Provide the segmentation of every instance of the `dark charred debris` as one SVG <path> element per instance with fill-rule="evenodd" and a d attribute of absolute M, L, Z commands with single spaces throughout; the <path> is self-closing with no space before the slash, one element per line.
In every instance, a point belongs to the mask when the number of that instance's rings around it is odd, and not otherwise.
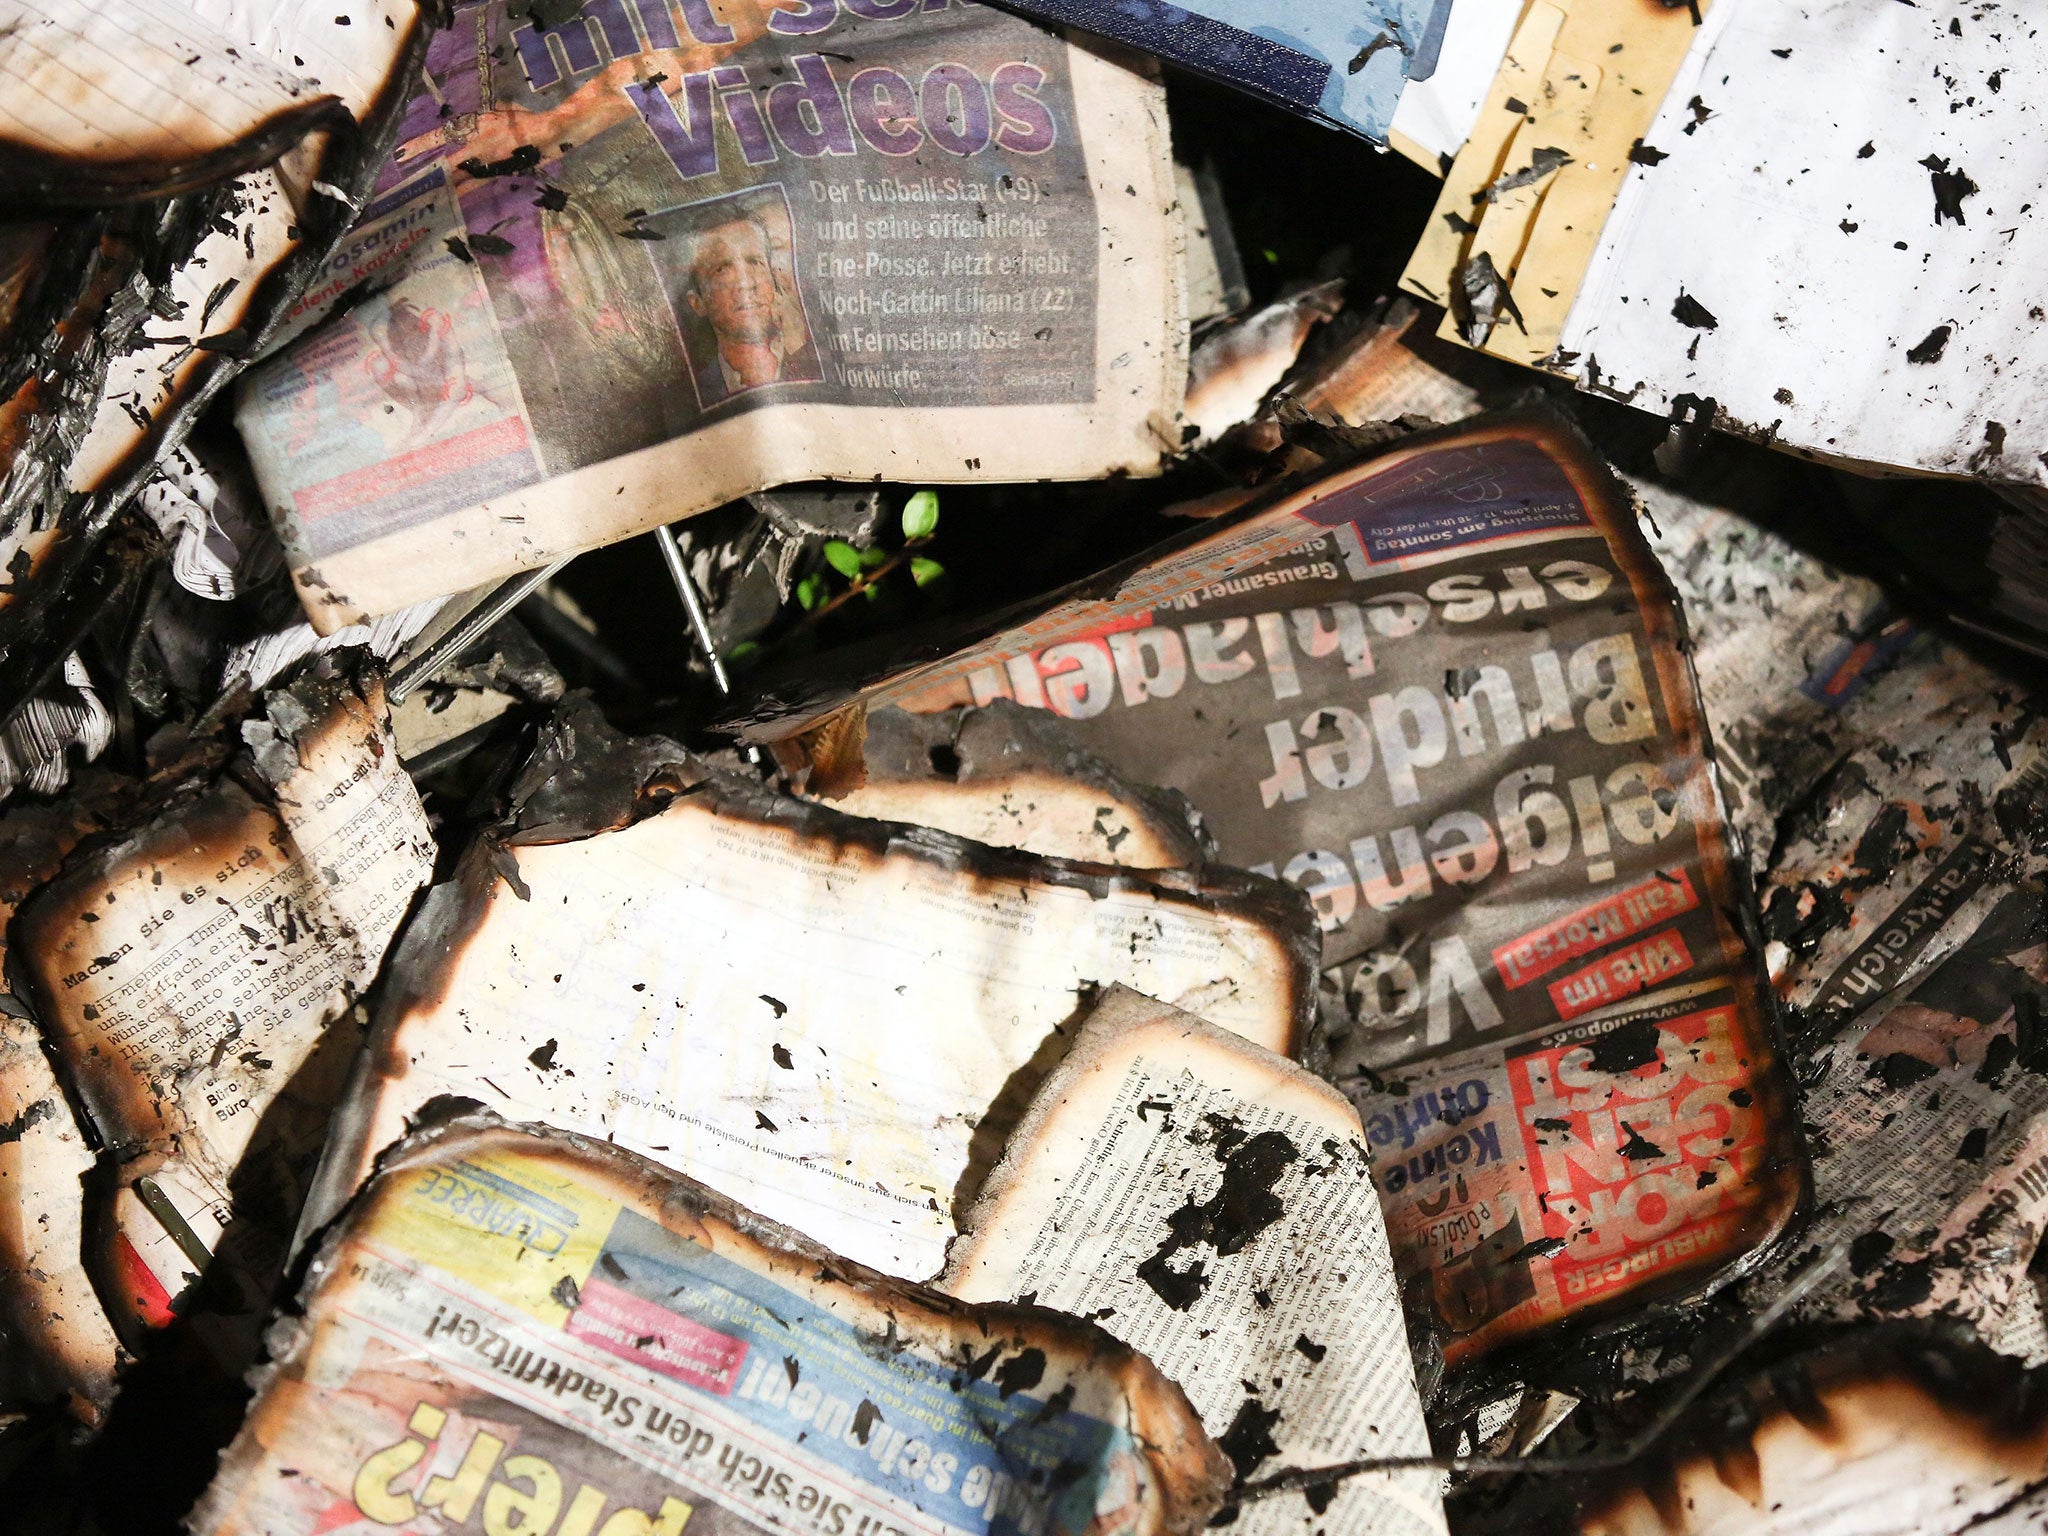
<path fill-rule="evenodd" d="M 426 996 L 464 927 L 443 894 L 472 863 L 529 895 L 511 853 L 639 824 L 702 791 L 674 771 L 687 760 L 818 805 L 889 791 L 888 837 L 930 839 L 907 805 L 975 801 L 981 836 L 1054 821 L 1034 783 L 1125 795 L 1073 829 L 1108 901 L 1147 835 L 1184 871 L 1243 864 L 1320 937 L 1325 964 L 1295 1055 L 1357 1106 L 1387 1238 L 1387 1317 L 1295 1316 L 1289 1291 L 1318 1259 L 1274 1241 L 1347 1156 L 1249 1107 L 1141 1098 L 1130 1115 L 1180 1181 L 1127 1240 L 1090 1322 L 1114 1335 L 1136 1311 L 1274 1318 L 1275 1349 L 1204 1422 L 1231 1478 L 1220 1526 L 1273 1498 L 1340 1530 L 1346 1484 L 1395 1466 L 1447 1474 L 1454 1536 L 1583 1531 L 1632 1510 L 1688 1531 L 1698 1489 L 1793 1519 L 1842 1487 L 1772 1482 L 1771 1436 L 1827 1447 L 1872 1401 L 1913 1405 L 1900 1433 L 1941 1473 L 1945 1525 L 2048 1506 L 2047 1173 L 2026 1156 L 2048 1130 L 2048 708 L 2048 464 L 2014 411 L 1974 405 L 1960 379 L 2025 363 L 1957 292 L 1875 287 L 1839 325 L 1881 329 L 1899 387 L 1960 429 L 1940 475 L 1782 445 L 1834 364 L 1757 343 L 1792 320 L 1695 270 L 1637 273 L 1639 324 L 1678 359 L 1668 380 L 1560 328 L 1573 290 L 1530 286 L 1528 233 L 1603 167 L 1648 181 L 1691 171 L 1735 109 L 1714 83 L 1594 146 L 1535 82 L 1500 103 L 1515 131 L 1441 203 L 1457 149 L 1390 153 L 1326 122 L 1269 37 L 1237 88 L 1166 60 L 1161 106 L 1180 188 L 1124 232 L 1204 296 L 1171 332 L 1096 358 L 1125 299 L 1122 249 L 1014 231 L 1089 181 L 1065 143 L 968 176 L 1069 98 L 890 53 L 888 8 L 742 83 L 660 32 L 722 23 L 701 5 L 493 0 L 499 32 L 426 6 L 357 101 L 310 86 L 191 157 L 106 158 L 10 138 L 0 242 L 0 774 L 0 1171 L 25 1233 L 0 1242 L 0 1479 L 22 1530 L 170 1533 L 202 1497 L 317 1256 L 320 1146 L 375 1058 L 375 1021 Z M 210 1050 L 111 1086 L 60 1044 L 59 1004 L 289 842 L 219 842 L 223 805 L 297 816 L 275 787 L 317 755 L 297 688 L 346 674 L 389 711 L 319 795 L 389 776 L 429 840 L 362 983 L 313 988 L 299 955 L 358 953 L 362 928 L 305 894 L 361 878 L 365 848 L 326 843 L 234 923 L 253 981 Z M 1020 442 L 1075 378 L 1100 402 L 1145 368 L 1192 360 L 1186 410 L 1159 418 L 1147 461 L 1082 480 L 989 472 L 971 453 L 921 476 L 839 478 L 830 446 L 688 520 L 659 521 L 682 476 L 591 478 L 688 432 L 771 435 L 860 369 L 907 443 L 944 440 L 953 406 L 1015 411 Z M 812 1160 L 819 1128 L 790 1095 L 826 1080 L 861 1102 L 867 1043 L 798 1044 L 829 1004 L 707 930 L 620 963 L 627 1064 L 690 1028 L 726 1043 L 765 1157 Z M 1916 266 L 1926 243 L 2036 220 L 2006 163 L 1869 125 L 1839 158 L 1895 178 L 1820 226 Z M 1308 1433 L 1278 1393 L 1373 1328 L 1411 1365 L 1426 1441 L 1338 1468 L 1294 1462 Z M 350 626 L 347 520 L 389 518 L 394 568 L 431 572 L 448 549 L 399 535 L 470 506 L 518 547 L 494 576 Z M 1210 580 L 1142 613 L 1115 608 L 1165 563 L 1288 502 L 1437 454 L 1463 456 Z M 197 851 L 80 910 L 78 964 L 46 976 L 25 954 L 38 894 L 183 825 Z M 662 1360 L 669 1316 L 716 1335 L 713 1303 L 661 1297 L 610 1250 L 540 1299 L 589 1320 L 617 1307 L 626 1357 Z M 1043 1350 L 988 1341 L 963 1355 L 957 1391 L 993 1394 L 987 1437 L 1065 1423 L 1077 1400 Z M 283 505 L 238 418 L 260 399 L 298 401 L 332 492 Z M 717 230 L 764 268 L 774 378 L 711 317 Z M 562 995 L 522 1023 L 513 1070 L 566 1095 L 598 1091 L 564 1064 L 591 1000 L 551 971 Z M 199 1199 L 150 1139 L 190 1103 L 237 1125 L 250 1141 Z M 1003 1155 L 1071 1033 L 990 1084 L 973 1155 Z M 1375 19 L 1324 75 L 1363 83 L 1448 45 Z M 535 72 L 582 79 L 585 56 L 621 86 L 616 122 L 554 120 Z M 1173 773 L 1112 719 L 1201 695 Z M 682 1163 L 703 1069 L 645 1090 L 678 1128 L 632 1150 Z M 741 965 L 727 1014 L 683 1018 L 672 968 Z M 303 1060 L 275 1049 L 258 1005 L 334 998 Z M 846 1433 L 873 1460 L 910 1435 L 879 1395 L 851 1395 Z M 139 1208 L 186 1288 L 140 1318 Z M 1631 881 L 1633 850 L 1697 814 L 1694 862 Z M 1527 924 L 1478 944 L 1456 912 L 1492 880 Z M 1103 622 L 991 662 L 979 652 L 1092 601 Z M 294 359 L 351 336 L 346 382 L 290 381 Z M 829 1396 L 827 1363 L 774 1358 L 783 1400 Z M 884 1191 L 920 1222 L 968 1209 L 961 1187 Z M 459 52 L 503 90 L 422 102 Z M 642 162 L 716 145 L 716 193 Z M 1720 351 L 1754 369 L 1743 398 L 1692 376 Z M 1532 421 L 1581 445 L 1566 473 L 1518 434 Z M 848 965 L 876 963 L 902 939 L 882 907 Z M 952 209 L 974 234 L 861 233 Z M 1007 240 L 1015 282 L 973 288 L 974 264 Z M 924 140 L 885 164 L 868 149 L 915 119 Z M 1679 994 L 1723 942 L 1712 1006 Z M 311 429 L 322 400 L 356 413 L 344 442 Z M 565 539 L 535 485 L 584 499 Z M 2014 64 L 1950 95 L 2031 90 Z M 1985 1446 L 2012 1458 L 1997 1489 L 1971 1479 Z M 389 225 L 428 176 L 439 213 Z M 1602 495 L 1630 514 L 1615 529 L 1571 510 Z M 1456 245 L 1434 277 L 1409 262 L 1426 239 Z M 1606 635 L 1553 641 L 1583 604 Z M 474 496 L 421 490 L 452 463 Z M 1317 669 L 1347 667 L 1341 693 L 1311 698 Z M 1293 842 L 1247 853 L 1261 817 Z M 1444 644 L 1411 678 L 1401 648 Z M 1753 1034 L 1700 1016 L 1749 1008 Z M 1790 83 L 1809 50 L 1771 50 Z"/>

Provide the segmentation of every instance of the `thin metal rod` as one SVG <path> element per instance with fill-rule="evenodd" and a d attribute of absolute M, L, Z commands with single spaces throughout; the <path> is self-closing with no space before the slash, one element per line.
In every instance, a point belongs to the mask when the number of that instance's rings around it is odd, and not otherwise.
<path fill-rule="evenodd" d="M 516 576 L 499 585 L 465 617 L 433 643 L 394 672 L 387 683 L 387 695 L 392 705 L 400 702 L 440 670 L 552 576 L 559 572 L 568 562 L 566 558 L 545 567 Z"/>
<path fill-rule="evenodd" d="M 713 641 L 702 596 L 689 572 L 678 542 L 671 527 L 664 525 L 655 530 L 669 572 L 687 613 L 697 641 L 707 660 L 715 683 L 722 695 L 731 696 L 732 688 L 726 669 Z"/>
<path fill-rule="evenodd" d="M 1838 1243 L 1797 1270 L 1777 1298 L 1715 1355 L 1697 1365 L 1685 1385 L 1641 1433 L 1612 1451 L 1569 1457 L 1406 1456 L 1362 1459 L 1313 1468 L 1291 1468 L 1248 1482 L 1231 1497 L 1233 1503 L 1247 1503 L 1285 1491 L 1332 1483 L 1355 1475 L 1410 1470 L 1430 1470 L 1477 1474 L 1565 1474 L 1611 1470 L 1634 1461 L 1661 1440 L 1734 1359 L 1758 1340 L 1844 1260 L 1848 1245 Z"/>

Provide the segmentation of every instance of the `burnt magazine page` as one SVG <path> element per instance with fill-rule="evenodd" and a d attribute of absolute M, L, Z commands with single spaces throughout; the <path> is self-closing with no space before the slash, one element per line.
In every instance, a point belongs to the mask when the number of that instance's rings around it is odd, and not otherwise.
<path fill-rule="evenodd" d="M 341 1530 L 476 1531 L 562 1536 L 767 1536 L 1192 1536 L 1218 1507 L 1229 1467 L 1175 1386 L 1148 1361 L 1085 1322 L 1031 1307 L 969 1307 L 931 1291 L 889 1282 L 604 1142 L 468 1117 L 410 1140 L 387 1163 L 315 1257 L 297 1310 L 272 1334 L 276 1362 L 188 1529 L 217 1536 L 309 1536 Z"/>
<path fill-rule="evenodd" d="M 1454 1363 L 1577 1315 L 1691 1290 L 1780 1230 L 1799 1198 L 1795 1130 L 1758 986 L 1735 925 L 1728 850 L 1672 599 L 1613 480 L 1569 430 L 1544 418 L 1502 418 L 1353 464 L 1126 578 L 1115 597 L 1062 605 L 978 648 L 874 690 L 867 703 L 929 710 L 1002 697 L 1064 717 L 1076 741 L 1131 776 L 1183 791 L 1202 813 L 1225 858 L 1298 884 L 1315 900 L 1326 942 L 1322 1002 L 1339 1079 L 1363 1114 L 1410 1305 L 1440 1328 Z"/>
<path fill-rule="evenodd" d="M 462 7 L 429 49 L 428 87 L 413 103 L 380 190 L 308 299 L 309 312 L 366 282 L 382 290 L 305 335 L 249 378 L 237 414 L 310 615 L 323 631 L 697 513 L 751 491 L 796 479 L 1037 480 L 1154 472 L 1185 383 L 1186 335 L 1175 193 L 1161 87 L 1141 74 L 1011 15 L 964 1 L 593 0 L 551 28 L 496 1 Z"/>

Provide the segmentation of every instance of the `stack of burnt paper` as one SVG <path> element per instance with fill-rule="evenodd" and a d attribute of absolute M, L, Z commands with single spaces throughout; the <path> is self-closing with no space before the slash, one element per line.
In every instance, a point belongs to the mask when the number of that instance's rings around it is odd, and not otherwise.
<path fill-rule="evenodd" d="M 1626 492 L 1565 426 L 1534 416 L 1426 439 L 1273 493 L 1266 507 L 1122 574 L 1107 595 L 1056 602 L 972 650 L 869 691 L 867 712 L 985 707 L 1001 698 L 1063 718 L 1075 738 L 1128 773 L 1182 789 L 1226 856 L 1307 892 L 1324 936 L 1318 1002 L 1334 1075 L 1365 1119 L 1406 1298 L 1453 1364 L 1574 1320 L 1685 1293 L 1764 1243 L 1790 1218 L 1800 1190 L 1795 1118 L 1754 956 L 1737 926 L 1737 881 L 1671 589 L 1637 528 Z M 785 733 L 822 713 L 816 705 L 770 728 Z"/>
<path fill-rule="evenodd" d="M 63 0 L 0 5 L 0 1500 L 32 1532 L 606 1536 L 1407 1536 L 2019 1533 L 2048 1519 L 2048 735 L 2029 657 L 1984 642 L 2042 628 L 2027 311 L 2032 21 L 2004 10 L 1608 0 L 1117 0 Z"/>
<path fill-rule="evenodd" d="M 44 1356 L 44 1384 L 71 1393 L 81 1413 L 102 1411 L 112 1383 L 111 1333 L 132 1350 L 179 1315 L 193 1287 L 207 1283 L 222 1318 L 260 1324 L 357 1034 L 345 1021 L 432 864 L 433 848 L 413 785 L 397 764 L 376 675 L 322 664 L 145 781 L 95 775 L 61 809 L 26 805 L 5 819 L 7 900 L 17 942 L 8 952 L 14 985 L 4 1091 L 13 1105 L 21 1245 L 8 1258 L 10 1333 Z"/>
<path fill-rule="evenodd" d="M 427 20 L 413 0 L 353 0 L 254 7 L 214 0 L 174 7 L 134 0 L 0 6 L 0 121 L 7 141 L 0 184 L 7 222 L 0 269 L 0 341 L 8 422 L 0 449 L 0 550 L 10 580 L 0 607 L 0 705 L 8 714 L 61 667 L 64 655 L 145 560 L 149 524 L 128 506 L 158 460 L 182 441 L 199 413 L 264 342 L 357 211 L 382 162 L 427 35 Z"/>

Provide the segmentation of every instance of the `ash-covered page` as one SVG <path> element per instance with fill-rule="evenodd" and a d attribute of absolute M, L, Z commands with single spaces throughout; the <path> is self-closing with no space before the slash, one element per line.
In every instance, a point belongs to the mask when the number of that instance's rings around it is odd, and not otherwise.
<path fill-rule="evenodd" d="M 1181 398 L 1186 366 L 1179 227 L 1162 92 L 1155 81 L 1008 14 L 959 0 L 838 9 L 835 3 L 592 1 L 551 29 L 497 1 L 462 8 L 428 54 L 429 89 L 412 104 L 397 171 L 345 253 L 349 274 L 411 248 L 397 280 L 250 375 L 237 414 L 310 614 L 322 630 L 520 570 L 795 479 L 1022 480 L 1155 472 Z"/>
<path fill-rule="evenodd" d="M 1593 392 L 1617 394 L 1660 416 L 1695 398 L 1726 428 L 1820 458 L 2042 485 L 2048 424 L 2036 408 L 2048 370 L 2032 285 L 2016 276 L 2048 264 L 2048 228 L 2028 213 L 2048 172 L 2048 145 L 2031 127 L 2044 74 L 2039 54 L 2010 46 L 2035 20 L 2021 12 L 1986 13 L 1981 25 L 1928 7 L 1738 3 L 1715 8 L 1663 104 L 1628 172 L 1550 363 Z"/>
<path fill-rule="evenodd" d="M 0 1224 L 0 1324 L 7 1342 L 0 1354 L 0 1412 L 58 1399 L 84 1422 L 97 1423 L 112 1399 L 120 1348 L 84 1265 L 85 1178 L 96 1163 L 26 1003 L 11 992 L 0 998 L 0 1200 L 12 1218 Z M 32 892 L 54 875 L 78 841 L 105 830 L 129 806 L 139 786 L 129 778 L 87 768 L 60 801 L 16 804 L 0 822 L 0 951 L 5 949 L 5 923 Z"/>
<path fill-rule="evenodd" d="M 305 1536 L 347 1528 L 521 1531 L 571 1536 L 677 1536 L 684 1531 L 883 1536 L 1189 1536 L 1215 1509 L 1227 1468 L 1179 1392 L 1146 1361 L 1081 1321 L 1015 1307 L 972 1308 L 867 1273 L 602 1143 L 469 1121 L 418 1138 L 393 1160 L 313 1263 L 299 1318 L 273 1336 L 278 1358 L 189 1529 L 218 1535 Z"/>
<path fill-rule="evenodd" d="M 327 1038 L 327 1029 L 372 977 L 415 892 L 431 874 L 433 845 L 418 798 L 390 742 L 380 678 L 351 676 L 326 657 L 294 685 L 276 690 L 240 728 L 249 759 L 179 790 L 137 824 L 80 856 L 22 908 L 12 953 L 46 1033 L 120 1174 L 95 1257 L 134 1315 L 116 1323 L 158 1325 L 240 1215 L 234 1190 L 260 1187 L 270 1240 L 288 1238 L 355 1035 Z"/>
<path fill-rule="evenodd" d="M 1791 1009 L 1794 1055 L 1811 1142 L 1815 1207 L 1813 1242 L 1849 1241 L 1851 1262 L 1812 1297 L 1812 1311 L 1842 1317 L 1952 1314 L 1995 1336 L 2048 1225 L 2048 894 L 2039 831 L 2048 797 L 2048 735 L 2033 703 L 2007 679 L 1931 636 L 1922 636 L 1842 713 L 1858 738 L 1842 764 L 1812 791 L 1765 874 L 1763 922 L 1772 972 Z M 1776 1268 L 1758 1278 L 1761 1299 L 1783 1274 Z"/>
<path fill-rule="evenodd" d="M 982 646 L 877 689 L 867 702 L 928 710 L 1005 696 L 1063 717 L 1075 741 L 1132 777 L 1179 789 L 1197 806 L 1226 860 L 1297 883 L 1315 900 L 1326 941 L 1322 1003 L 1339 1080 L 1359 1106 L 1378 1157 L 1397 1262 L 1460 1356 L 1651 1284 L 1669 1292 L 1696 1284 L 1776 1231 L 1797 1203 L 1794 1124 L 1751 963 L 1736 932 L 1728 850 L 1669 587 L 1637 530 L 1624 492 L 1571 430 L 1545 417 L 1508 417 L 1425 439 L 1339 470 L 1127 578 L 1114 598 L 1071 601 Z M 1678 1167 L 1677 1137 L 1731 1159 L 1712 1179 Z M 1572 1111 L 1552 1106 L 1558 1074 L 1571 1080 Z"/>
<path fill-rule="evenodd" d="M 1094 987 L 1120 981 L 1180 1003 L 1279 1051 L 1297 1050 L 1313 1004 L 1313 929 L 1289 891 L 1233 872 L 1141 876 L 985 848 L 936 833 L 852 818 L 723 779 L 703 781 L 659 813 L 615 832 L 547 845 L 473 849 L 457 879 L 434 892 L 395 964 L 405 988 L 388 997 L 322 1175 L 321 1210 L 332 1210 L 432 1098 L 455 1095 L 578 1132 L 611 1136 L 856 1259 L 913 1279 L 939 1269 L 963 1179 L 988 1166 Z"/>
<path fill-rule="evenodd" d="M 1371 1456 L 1430 1454 L 1389 1249 L 1356 1111 L 1337 1093 L 1299 1067 L 1157 1001 L 1117 988 L 1090 1015 L 1067 1058 L 1041 1091 L 955 1243 L 941 1288 L 970 1300 L 1031 1299 L 1097 1321 L 1176 1379 L 1244 1479 L 1268 1463 L 1300 1468 Z M 1229 1529 L 1247 1536 L 1324 1531 L 1333 1536 L 1416 1536 L 1445 1530 L 1435 1475 L 1420 1472 L 1351 1478 L 1309 1500 L 1294 1492 L 1243 1506 Z"/>

